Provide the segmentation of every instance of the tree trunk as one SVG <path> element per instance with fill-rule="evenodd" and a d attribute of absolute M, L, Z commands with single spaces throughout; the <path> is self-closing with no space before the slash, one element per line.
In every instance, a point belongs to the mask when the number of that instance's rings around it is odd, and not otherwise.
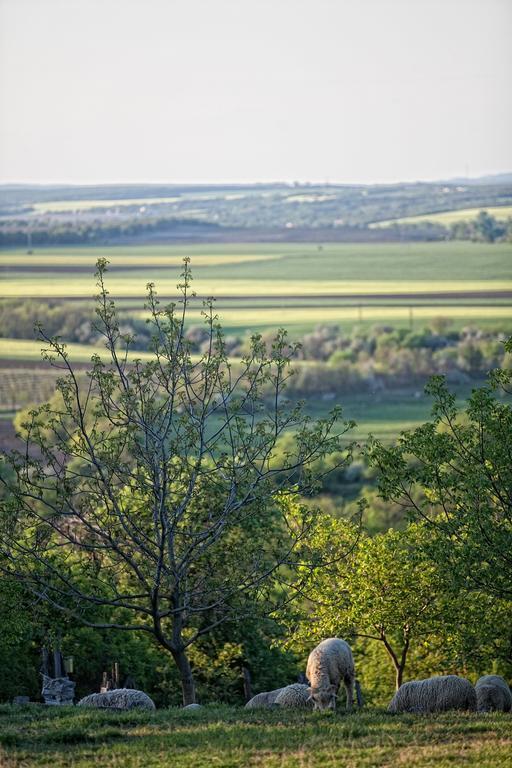
<path fill-rule="evenodd" d="M 385 636 L 382 632 L 381 639 L 392 662 L 395 672 L 395 681 L 396 691 L 402 685 L 404 669 L 406 664 L 408 648 L 409 648 L 409 637 L 407 636 L 401 651 L 400 660 Z"/>
<path fill-rule="evenodd" d="M 189 660 L 184 650 L 177 651 L 171 651 L 172 655 L 180 674 L 181 680 L 183 700 L 183 705 L 185 706 L 196 702 L 195 684 Z"/>

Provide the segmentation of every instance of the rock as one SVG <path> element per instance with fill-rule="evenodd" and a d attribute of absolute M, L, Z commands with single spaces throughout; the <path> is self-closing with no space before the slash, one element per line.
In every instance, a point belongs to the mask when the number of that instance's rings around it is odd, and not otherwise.
<path fill-rule="evenodd" d="M 115 689 L 102 693 L 95 693 L 85 697 L 78 702 L 78 706 L 92 708 L 125 710 L 139 709 L 150 710 L 155 710 L 156 708 L 154 703 L 149 696 L 142 691 L 131 689 L 121 688 L 123 689 Z"/>
<path fill-rule="evenodd" d="M 183 707 L 184 710 L 197 710 L 203 707 L 200 704 L 196 703 L 192 703 Z"/>
<path fill-rule="evenodd" d="M 43 681 L 42 694 L 45 704 L 54 706 L 59 705 L 72 705 L 73 703 L 75 688 L 75 683 L 66 677 L 52 678 L 43 674 Z"/>
<path fill-rule="evenodd" d="M 21 695 L 19 696 L 14 697 L 13 702 L 14 705 L 24 705 L 30 703 L 30 697 L 28 696 Z"/>

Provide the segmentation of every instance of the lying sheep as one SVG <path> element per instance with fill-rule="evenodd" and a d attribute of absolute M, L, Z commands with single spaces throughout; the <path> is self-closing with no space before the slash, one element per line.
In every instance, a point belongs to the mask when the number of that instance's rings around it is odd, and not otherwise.
<path fill-rule="evenodd" d="M 282 688 L 275 699 L 274 706 L 278 706 L 286 708 L 312 708 L 312 702 L 310 696 L 310 690 L 308 685 L 296 683 Z"/>
<path fill-rule="evenodd" d="M 477 699 L 477 708 L 479 712 L 500 711 L 509 712 L 512 708 L 512 696 L 508 685 L 504 679 L 497 675 L 484 675 L 476 683 L 475 688 Z"/>
<path fill-rule="evenodd" d="M 387 710 L 392 713 L 412 712 L 417 713 L 429 713 L 445 711 L 450 709 L 469 710 L 476 710 L 477 699 L 475 689 L 466 679 L 453 675 L 433 677 L 429 679 L 408 682 L 402 685 L 396 693 Z"/>
<path fill-rule="evenodd" d="M 139 690 L 122 688 L 124 689 L 115 689 L 102 693 L 94 693 L 83 698 L 79 701 L 77 706 L 93 708 L 124 710 L 138 709 L 155 710 L 155 704 L 148 695 Z"/>
<path fill-rule="evenodd" d="M 268 708 L 272 707 L 275 703 L 277 697 L 285 688 L 279 688 L 272 691 L 266 692 L 262 692 L 257 694 L 246 703 L 245 708 Z"/>
<path fill-rule="evenodd" d="M 350 647 L 345 641 L 337 638 L 330 638 L 323 641 L 310 653 L 307 664 L 306 675 L 310 682 L 310 697 L 315 709 L 323 710 L 328 708 L 335 709 L 336 705 L 336 699 L 341 680 L 346 688 L 347 701 L 346 709 L 351 711 L 353 703 L 353 692 L 355 676 L 354 662 Z"/>

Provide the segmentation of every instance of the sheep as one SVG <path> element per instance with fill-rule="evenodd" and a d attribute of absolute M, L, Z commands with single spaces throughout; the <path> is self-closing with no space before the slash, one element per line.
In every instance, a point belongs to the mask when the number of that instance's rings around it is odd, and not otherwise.
<path fill-rule="evenodd" d="M 310 690 L 308 685 L 296 683 L 287 686 L 280 690 L 273 705 L 285 708 L 312 708 L 312 703 L 310 697 Z"/>
<path fill-rule="evenodd" d="M 353 693 L 355 677 L 354 661 L 350 647 L 345 641 L 337 638 L 328 638 L 320 643 L 309 655 L 306 670 L 306 676 L 310 682 L 310 697 L 316 711 L 329 708 L 335 710 L 337 693 L 342 680 L 346 689 L 347 701 L 346 707 L 349 712 L 353 705 Z"/>
<path fill-rule="evenodd" d="M 454 675 L 432 677 L 428 679 L 408 682 L 402 685 L 395 694 L 388 708 L 388 712 L 393 713 L 409 712 L 422 713 L 428 713 L 439 712 L 454 709 L 475 711 L 477 702 L 475 689 L 468 680 Z"/>
<path fill-rule="evenodd" d="M 512 696 L 508 685 L 504 679 L 497 675 L 486 675 L 479 678 L 475 686 L 477 701 L 477 708 L 479 712 L 500 711 L 509 712 L 512 708 Z"/>
<path fill-rule="evenodd" d="M 262 692 L 257 694 L 246 703 L 245 708 L 271 708 L 275 703 L 277 697 L 285 688 L 279 688 L 268 692 Z"/>
<path fill-rule="evenodd" d="M 103 693 L 94 693 L 83 698 L 78 702 L 78 706 L 93 708 L 124 710 L 139 709 L 153 710 L 156 709 L 155 704 L 148 695 L 141 691 L 133 689 L 122 688 L 110 690 Z"/>

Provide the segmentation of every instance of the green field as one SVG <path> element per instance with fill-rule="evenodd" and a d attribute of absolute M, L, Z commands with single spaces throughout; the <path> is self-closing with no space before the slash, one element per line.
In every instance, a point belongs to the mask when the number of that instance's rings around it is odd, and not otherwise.
<path fill-rule="evenodd" d="M 159 204 L 173 203 L 181 199 L 178 197 L 162 197 L 158 198 L 134 198 L 116 199 L 76 200 L 53 201 L 36 203 L 32 205 L 37 214 L 88 210 L 96 208 L 115 208 L 125 206 L 139 206 Z"/>
<path fill-rule="evenodd" d="M 0 709 L 0 765 L 4 768 L 48 768 L 87 768 L 94 766 L 117 768 L 245 768 L 260 766 L 267 768 L 430 768 L 494 768 L 512 767 L 512 744 L 511 715 L 501 713 L 484 715 L 453 712 L 435 716 L 391 716 L 382 711 L 365 711 L 351 715 L 294 711 L 262 711 L 223 706 L 209 706 L 197 711 L 170 709 L 150 713 L 130 712 L 122 713 L 29 705 L 22 708 L 3 705 Z"/>
<path fill-rule="evenodd" d="M 122 311 L 142 318 L 145 284 L 153 280 L 161 297 L 175 296 L 184 255 L 191 258 L 194 278 L 193 287 L 200 296 L 218 296 L 216 310 L 227 333 L 242 336 L 249 331 L 265 331 L 284 325 L 296 339 L 320 324 L 335 324 L 348 333 L 354 326 L 387 325 L 420 329 L 440 315 L 452 320 L 454 329 L 472 325 L 508 331 L 512 329 L 512 244 L 447 242 L 409 244 L 222 244 L 218 245 L 42 248 L 29 255 L 21 249 L 0 251 L 1 296 L 20 300 L 29 297 L 67 301 L 90 300 L 96 291 L 93 273 L 97 258 L 104 255 L 111 263 L 107 278 L 108 288 Z M 357 437 L 365 437 L 370 431 L 387 440 L 401 429 L 421 423 L 428 415 L 429 406 L 422 395 L 412 391 L 399 396 L 343 397 L 347 417 L 358 421 Z M 12 411 L 18 393 L 25 393 L 18 405 L 26 405 L 28 388 L 38 374 L 24 372 L 24 363 L 32 366 L 40 361 L 41 342 L 0 338 L 0 360 L 10 367 L 3 371 L 4 384 L 0 391 L 0 411 Z M 73 363 L 87 363 L 95 349 L 74 343 L 68 350 Z M 189 323 L 201 322 L 199 297 L 191 307 Z M 45 394 L 51 382 L 47 380 L 41 392 Z M 324 412 L 332 403 L 320 407 Z M 132 355 L 145 358 L 144 352 Z"/>
<path fill-rule="evenodd" d="M 375 222 L 369 227 L 383 227 L 395 224 L 411 224 L 429 222 L 440 224 L 445 226 L 449 226 L 454 223 L 464 221 L 470 221 L 476 218 L 483 209 L 490 215 L 499 220 L 505 220 L 512 216 L 512 206 L 507 206 L 491 206 L 474 208 L 470 208 L 426 214 L 405 217 L 383 221 Z"/>
<path fill-rule="evenodd" d="M 512 281 L 512 243 L 495 244 L 458 242 L 429 243 L 330 243 L 320 246 L 309 243 L 299 243 L 117 246 L 37 248 L 32 255 L 21 249 L 3 249 L 0 253 L 0 265 L 7 279 L 19 268 L 35 268 L 34 273 L 54 267 L 58 274 L 63 268 L 68 274 L 77 268 L 92 267 L 100 255 L 110 259 L 113 271 L 122 273 L 126 268 L 137 269 L 143 273 L 137 281 L 141 284 L 157 275 L 168 278 L 179 272 L 181 259 L 190 255 L 193 264 L 202 267 L 195 279 L 215 283 L 218 289 L 234 280 L 238 283 L 272 283 L 276 280 L 291 284 L 308 285 L 313 291 L 317 284 L 329 284 L 333 281 L 341 286 L 354 283 L 385 284 L 383 292 L 391 291 L 390 283 L 412 284 L 425 282 L 429 284 L 477 282 L 481 280 L 495 282 Z"/>
<path fill-rule="evenodd" d="M 109 259 L 108 287 L 113 297 L 120 299 L 125 307 L 141 306 L 147 282 L 154 281 L 161 297 L 175 297 L 184 255 L 191 258 L 194 278 L 193 287 L 199 296 L 219 296 L 219 312 L 227 330 L 261 329 L 283 325 L 300 334 L 322 322 L 337 323 L 345 327 L 363 323 L 411 324 L 414 320 L 421 324 L 438 315 L 449 317 L 459 324 L 496 322 L 503 324 L 512 318 L 512 245 L 449 242 L 409 244 L 224 244 L 220 245 L 41 248 L 31 255 L 20 249 L 0 251 L 1 296 L 5 298 L 54 298 L 74 300 L 92 297 L 96 290 L 93 275 L 95 262 L 100 255 Z"/>

